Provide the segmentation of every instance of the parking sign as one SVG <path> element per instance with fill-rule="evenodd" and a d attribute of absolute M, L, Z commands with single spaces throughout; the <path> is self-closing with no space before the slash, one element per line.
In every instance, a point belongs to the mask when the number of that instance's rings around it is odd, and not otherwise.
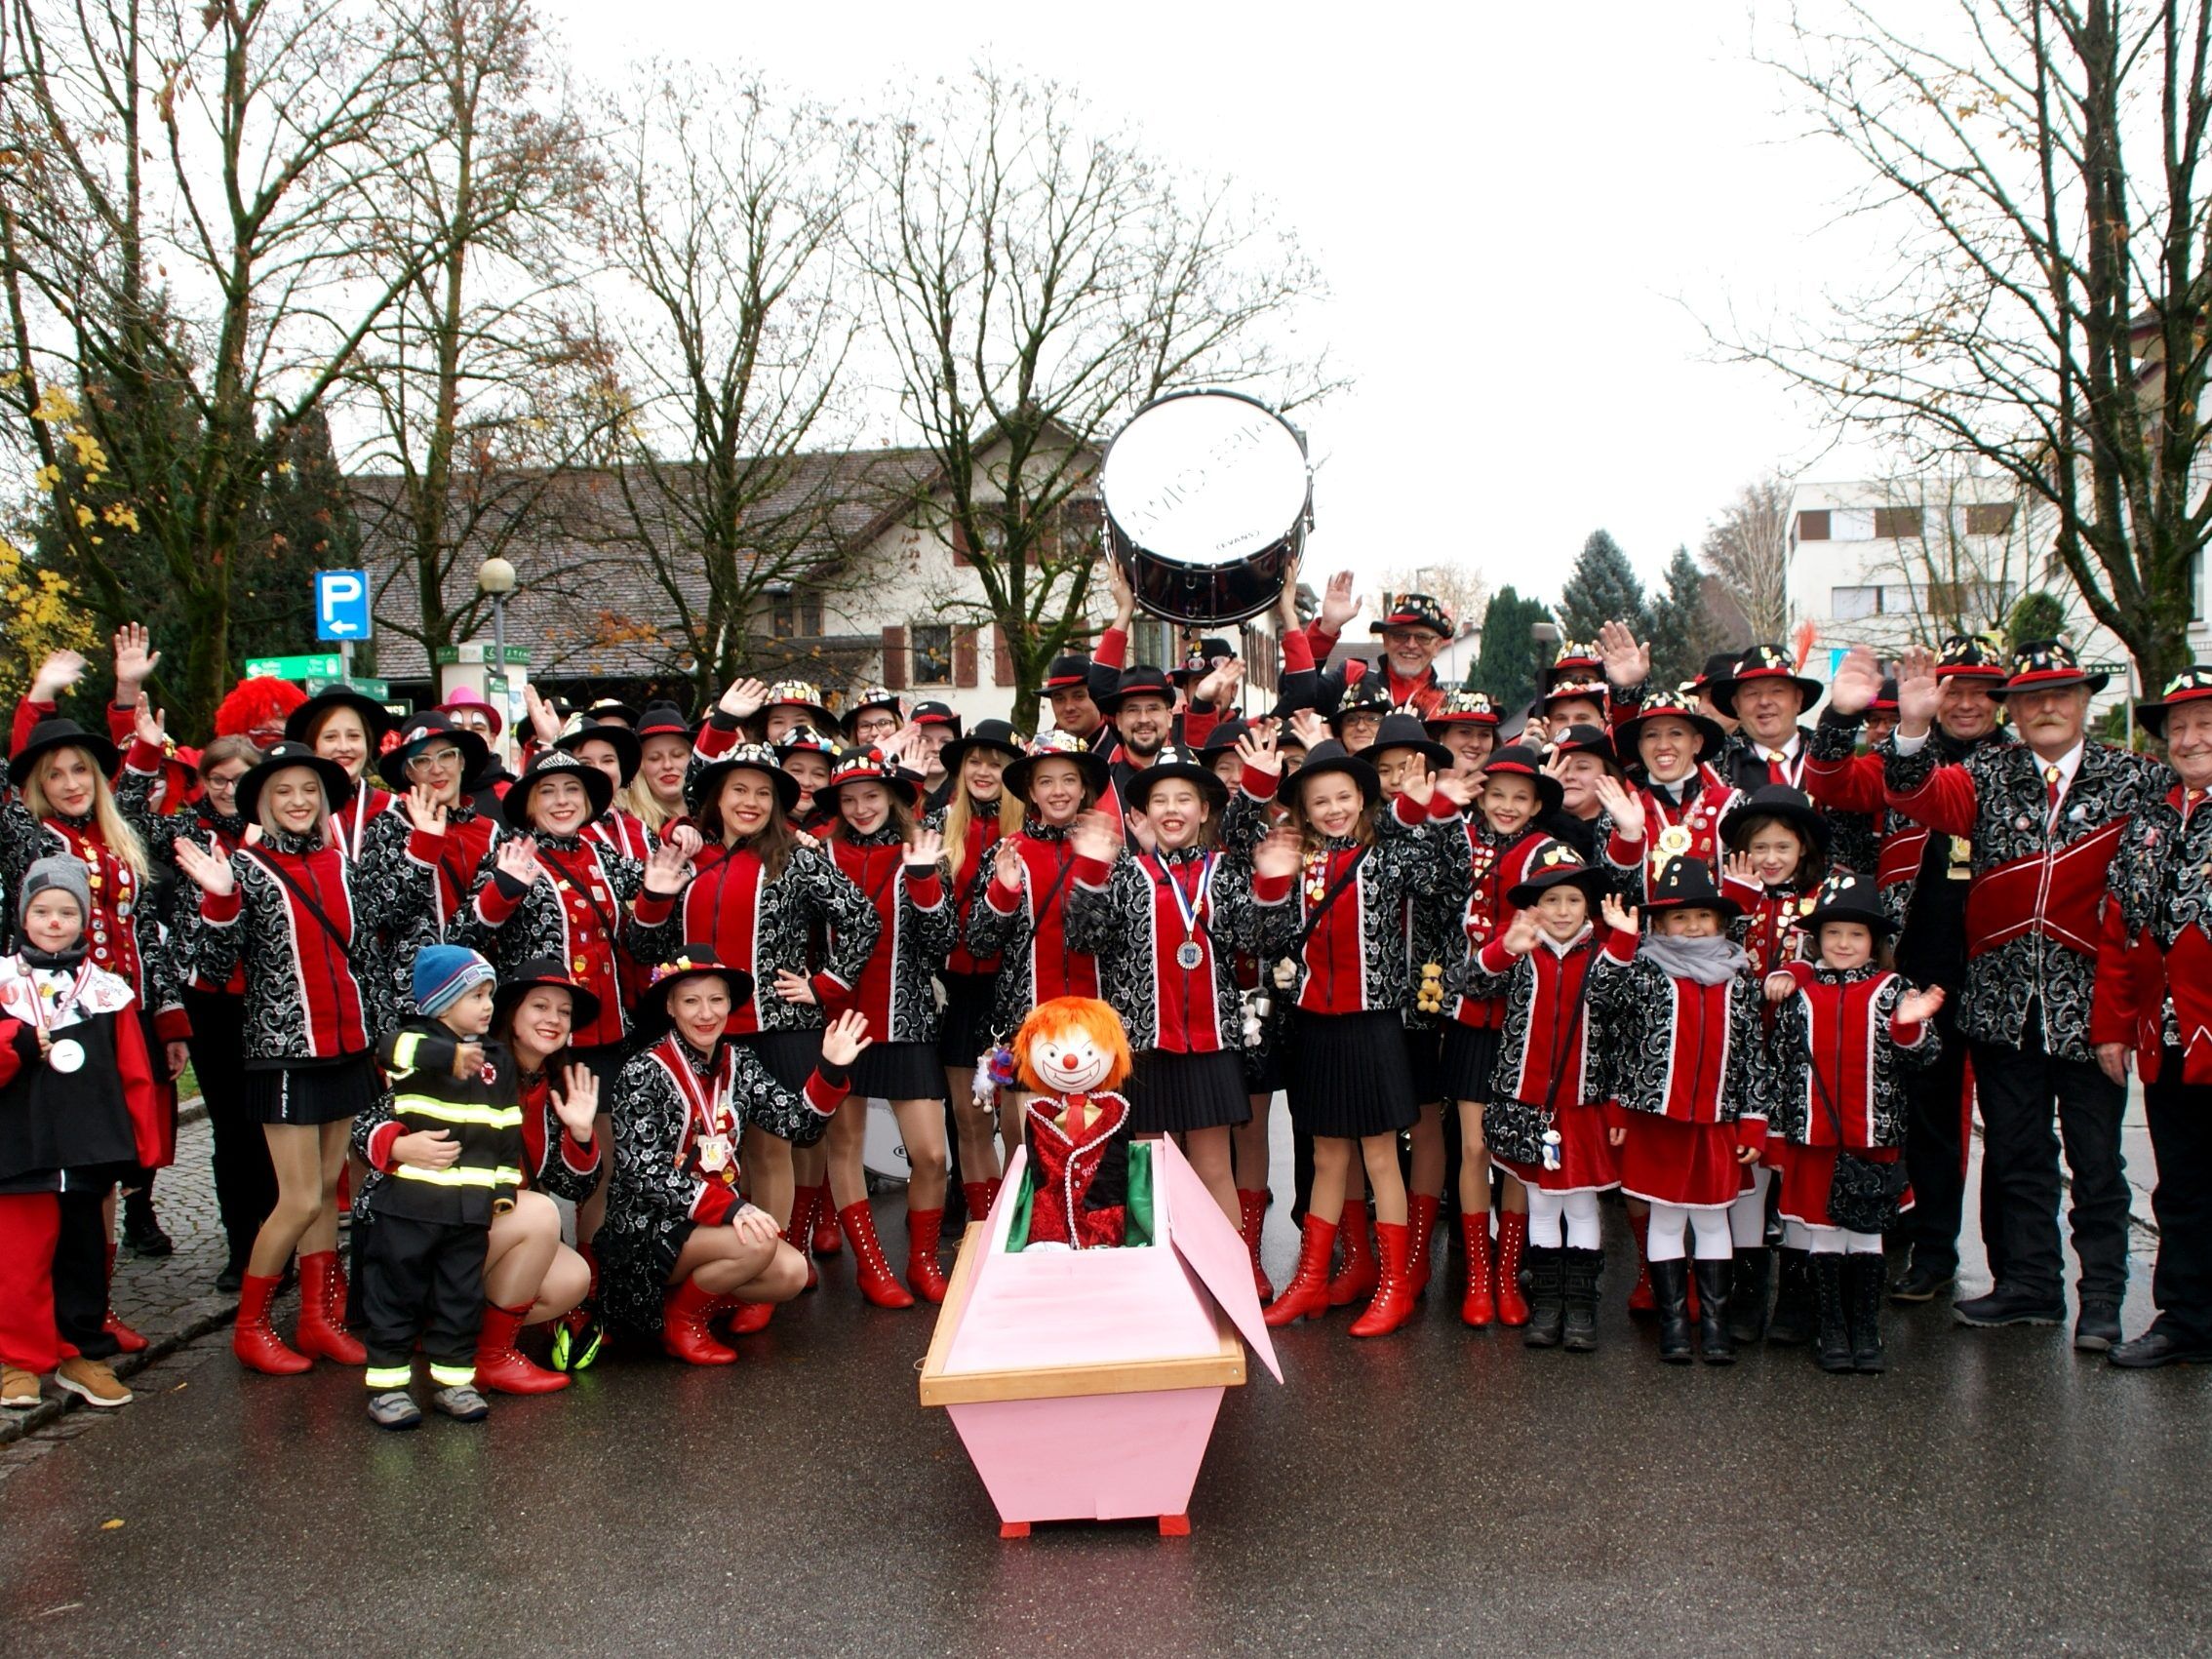
<path fill-rule="evenodd" d="M 329 641 L 363 641 L 372 637 L 373 625 L 366 572 L 361 570 L 325 570 L 314 573 L 314 591 L 318 639 Z"/>

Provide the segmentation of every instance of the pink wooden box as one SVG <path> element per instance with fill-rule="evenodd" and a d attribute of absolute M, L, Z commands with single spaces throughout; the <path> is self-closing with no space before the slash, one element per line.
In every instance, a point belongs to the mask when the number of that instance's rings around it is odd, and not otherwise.
<path fill-rule="evenodd" d="M 1032 1521 L 1158 1517 L 1162 1533 L 1186 1533 L 1189 1500 L 1224 1390 L 1245 1382 L 1244 1342 L 1249 1342 L 1278 1382 L 1283 1379 L 1262 1317 L 1244 1242 L 1170 1140 L 1147 1142 L 1155 1165 L 1155 1244 L 1131 1248 L 1009 1253 L 1005 1249 L 1024 1156 L 1018 1150 L 991 1215 L 968 1229 L 921 1375 L 921 1402 L 945 1406 L 1002 1518 L 1002 1536 L 1025 1536 Z"/>

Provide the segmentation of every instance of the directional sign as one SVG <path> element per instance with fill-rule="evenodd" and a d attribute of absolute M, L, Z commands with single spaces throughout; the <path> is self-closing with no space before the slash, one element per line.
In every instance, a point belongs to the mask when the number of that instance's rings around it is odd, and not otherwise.
<path fill-rule="evenodd" d="M 275 677 L 298 682 L 311 678 L 335 680 L 343 674 L 342 658 L 336 654 L 303 654 L 249 659 L 244 663 L 247 677 Z"/>
<path fill-rule="evenodd" d="M 324 570 L 314 573 L 314 591 L 318 639 L 328 641 L 362 641 L 372 637 L 373 627 L 366 570 Z"/>
<path fill-rule="evenodd" d="M 349 679 L 340 677 L 328 678 L 310 677 L 302 682 L 302 688 L 311 696 L 330 689 L 350 689 L 380 702 L 389 699 L 391 694 L 388 682 L 377 678 L 363 676 L 355 676 Z"/>

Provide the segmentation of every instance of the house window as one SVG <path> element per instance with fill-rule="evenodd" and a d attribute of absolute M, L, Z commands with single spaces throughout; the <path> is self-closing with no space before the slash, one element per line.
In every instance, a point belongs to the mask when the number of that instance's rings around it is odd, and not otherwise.
<path fill-rule="evenodd" d="M 795 597 L 789 589 L 781 589 L 770 593 L 770 636 L 779 640 L 793 638 L 797 631 L 797 609 Z"/>
<path fill-rule="evenodd" d="M 1804 510 L 1797 514 L 1797 533 L 1800 540 L 1827 540 L 1831 537 L 1830 515 L 1829 510 Z"/>
<path fill-rule="evenodd" d="M 919 686 L 950 685 L 953 675 L 953 651 L 952 630 L 948 624 L 916 624 L 909 631 L 913 685 Z"/>
<path fill-rule="evenodd" d="M 1964 526 L 1966 533 L 1973 535 L 2002 535 L 2011 530 L 2016 506 L 2012 502 L 1968 504 L 1964 512 Z"/>
<path fill-rule="evenodd" d="M 1919 538 L 1922 534 L 1922 509 L 1918 507 L 1877 507 L 1874 513 L 1874 538 L 1881 539 Z"/>
<path fill-rule="evenodd" d="M 1831 601 L 1831 616 L 1837 620 L 1852 620 L 1868 618 L 1882 613 L 1882 589 L 1878 586 L 1833 587 Z"/>

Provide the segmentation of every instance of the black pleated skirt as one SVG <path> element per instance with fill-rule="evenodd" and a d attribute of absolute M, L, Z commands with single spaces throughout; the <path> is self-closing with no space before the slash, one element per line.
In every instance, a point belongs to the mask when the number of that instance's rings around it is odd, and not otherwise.
<path fill-rule="evenodd" d="M 1249 1121 L 1251 1111 L 1241 1053 L 1231 1050 L 1192 1054 L 1147 1049 L 1134 1054 L 1131 1074 L 1123 1088 L 1131 1105 L 1130 1128 L 1136 1134 L 1171 1133 L 1237 1125 Z"/>
<path fill-rule="evenodd" d="M 749 1049 L 777 1083 L 794 1093 L 802 1090 L 820 1058 L 823 1031 L 817 1027 L 757 1032 L 733 1038 L 733 1042 Z"/>
<path fill-rule="evenodd" d="M 1302 1009 L 1295 1023 L 1296 1047 L 1288 1067 L 1287 1095 L 1294 1128 L 1309 1134 L 1346 1139 L 1397 1132 L 1419 1120 L 1401 1015 L 1395 1010 L 1327 1015 Z"/>
<path fill-rule="evenodd" d="M 1444 1030 L 1441 1065 L 1442 1080 L 1448 1099 L 1486 1103 L 1492 1097 L 1494 1073 L 1501 1047 L 1501 1032 L 1495 1028 L 1474 1028 L 1454 1020 Z"/>
<path fill-rule="evenodd" d="M 946 1005 L 941 1011 L 937 1049 L 941 1066 L 972 1067 L 981 1053 L 991 1045 L 998 974 L 958 973 L 947 970 L 936 975 L 946 994 Z"/>
<path fill-rule="evenodd" d="M 1403 1037 L 1414 1100 L 1418 1104 L 1441 1102 L 1446 1095 L 1441 1058 L 1443 1031 L 1438 1026 L 1417 1027 L 1406 1025 Z"/>
<path fill-rule="evenodd" d="M 243 1104 L 251 1120 L 264 1125 L 315 1126 L 347 1120 L 373 1107 L 382 1090 L 381 1081 L 370 1056 L 365 1053 L 337 1059 L 293 1063 L 270 1069 L 249 1069 L 244 1075 Z"/>
<path fill-rule="evenodd" d="M 861 1051 L 850 1068 L 850 1093 L 863 1097 L 876 1097 L 891 1101 L 942 1099 L 945 1091 L 944 1070 L 934 1044 L 908 1042 L 900 1043 L 874 1043 Z"/>

